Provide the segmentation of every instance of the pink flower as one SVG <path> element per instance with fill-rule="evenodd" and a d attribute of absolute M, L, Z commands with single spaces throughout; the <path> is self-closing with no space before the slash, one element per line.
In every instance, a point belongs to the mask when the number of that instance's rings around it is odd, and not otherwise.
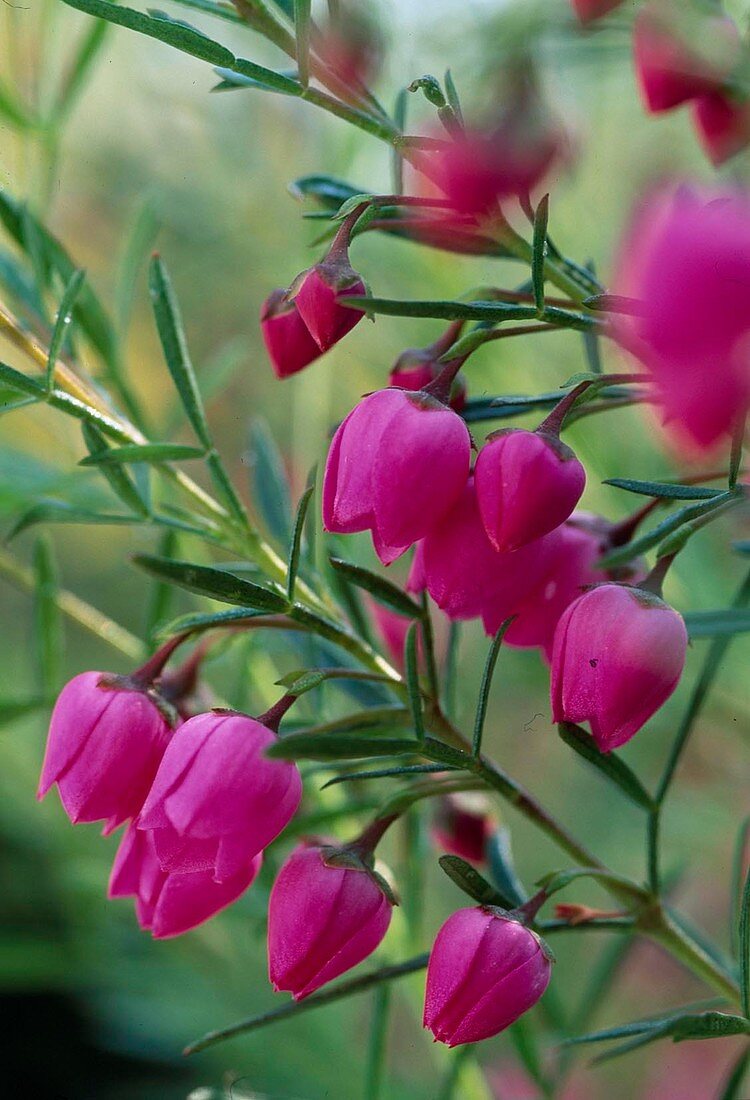
<path fill-rule="evenodd" d="M 294 763 L 266 758 L 263 751 L 277 739 L 273 731 L 255 719 L 239 713 L 214 711 L 188 719 L 179 729 L 167 749 L 141 813 L 138 828 L 151 831 L 162 871 L 178 873 L 209 870 L 217 883 L 226 882 L 247 868 L 251 860 L 285 828 L 298 806 L 301 796 L 301 778 Z"/>
<path fill-rule="evenodd" d="M 722 15 L 694 11 L 685 12 L 671 0 L 653 0 L 640 9 L 635 20 L 633 41 L 635 66 L 647 110 L 654 112 L 666 111 L 694 98 L 720 89 L 739 58 L 739 36 L 734 22 Z"/>
<path fill-rule="evenodd" d="M 735 99 L 726 94 L 718 92 L 696 98 L 693 105 L 693 121 L 704 151 L 714 165 L 719 166 L 744 149 L 750 144 L 750 101 L 746 99 Z"/>
<path fill-rule="evenodd" d="M 322 354 L 321 349 L 311 335 L 299 313 L 295 302 L 288 298 L 288 292 L 282 289 L 277 289 L 272 292 L 263 304 L 260 315 L 262 336 L 275 373 L 280 378 L 286 378 L 298 372 Z"/>
<path fill-rule="evenodd" d="M 503 917 L 496 911 L 483 908 L 467 908 L 455 912 L 441 928 L 433 946 L 428 967 L 423 1023 L 438 1040 L 451 1047 L 486 1039 L 504 1030 L 539 1000 L 548 985 L 551 971 L 550 959 L 536 934 L 519 922 Z"/>
<path fill-rule="evenodd" d="M 728 433 L 750 404 L 750 201 L 744 193 L 729 188 L 700 191 L 683 186 L 677 190 L 665 188 L 651 195 L 636 215 L 625 238 L 614 288 L 616 293 L 638 300 L 637 317 L 617 316 L 613 329 L 620 342 L 635 354 L 653 374 L 667 430 L 687 453 L 711 449 Z"/>
<path fill-rule="evenodd" d="M 346 296 L 364 296 L 366 292 L 365 284 L 348 263 L 348 258 L 344 265 L 338 257 L 335 261 L 330 257 L 299 276 L 292 293 L 295 305 L 312 338 L 322 352 L 327 351 L 345 336 L 365 315 L 363 310 L 348 307 L 339 303 L 339 298 Z"/>
<path fill-rule="evenodd" d="M 456 794 L 442 797 L 438 800 L 435 818 L 431 830 L 432 838 L 436 846 L 448 853 L 456 855 L 472 863 L 483 864 L 486 860 L 486 846 L 495 828 L 485 797 L 480 794 Z"/>
<path fill-rule="evenodd" d="M 586 479 L 585 470 L 571 449 L 554 434 L 541 431 L 534 432 L 521 429 L 505 429 L 491 434 L 478 456 L 474 474 L 478 504 L 483 524 L 488 537 L 497 551 L 513 551 L 554 530 L 571 515 L 583 492 Z"/>
<path fill-rule="evenodd" d="M 621 4 L 624 0 L 571 0 L 574 11 L 581 22 L 586 23 L 597 19 L 613 10 Z"/>
<path fill-rule="evenodd" d="M 431 345 L 426 347 L 406 349 L 399 357 L 390 372 L 389 386 L 414 391 L 422 389 L 434 381 L 443 365 L 439 360 L 459 337 L 464 321 L 458 321 L 452 323 L 443 335 Z M 456 412 L 461 412 L 466 403 L 466 382 L 460 373 L 454 380 L 451 388 L 450 405 Z"/>
<path fill-rule="evenodd" d="M 257 854 L 233 876 L 219 883 L 214 880 L 210 869 L 183 873 L 166 873 L 161 869 L 152 834 L 133 822 L 128 826 L 117 852 L 110 877 L 108 897 L 135 896 L 136 914 L 141 928 L 150 930 L 154 938 L 168 938 L 188 931 L 207 920 L 237 899 L 254 882 L 262 863 L 262 854 Z"/>
<path fill-rule="evenodd" d="M 682 617 L 659 598 L 643 590 L 606 582 L 584 593 L 567 608 L 556 629 L 552 658 L 551 693 L 553 722 L 589 722 L 593 736 L 601 752 L 608 752 L 629 740 L 668 699 L 676 687 L 683 669 L 687 646 L 687 633 Z"/>
<path fill-rule="evenodd" d="M 387 564 L 435 526 L 448 512 L 461 493 L 469 473 L 471 443 L 468 430 L 459 415 L 426 393 L 386 389 L 366 396 L 345 419 L 334 436 L 327 459 L 323 492 L 323 522 L 326 530 L 341 533 L 371 530 L 378 555 Z"/>
<path fill-rule="evenodd" d="M 111 831 L 141 809 L 172 734 L 169 722 L 146 691 L 105 686 L 110 674 L 92 671 L 75 676 L 62 690 L 52 713 L 46 751 L 37 796 L 40 800 L 55 782 L 66 812 L 73 823 L 107 820 L 106 832 Z"/>
<path fill-rule="evenodd" d="M 374 877 L 363 868 L 341 865 L 326 865 L 326 855 L 338 850 L 315 843 L 297 847 L 281 868 L 271 892 L 268 915 L 269 977 L 275 989 L 290 991 L 297 1001 L 361 962 L 375 950 L 385 935 L 391 920 L 391 905 Z"/>
<path fill-rule="evenodd" d="M 413 620 L 381 604 L 375 600 L 367 600 L 372 617 L 383 640 L 386 650 L 396 667 L 400 669 L 404 668 L 404 653 L 406 636 Z"/>

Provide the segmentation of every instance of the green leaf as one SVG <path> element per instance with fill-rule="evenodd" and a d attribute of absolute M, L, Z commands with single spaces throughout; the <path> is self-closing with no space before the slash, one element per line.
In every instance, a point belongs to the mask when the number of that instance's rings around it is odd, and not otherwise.
<path fill-rule="evenodd" d="M 705 487 L 626 479 L 615 478 L 606 480 L 602 483 L 608 485 L 641 495 L 673 500 L 709 500 L 724 495 L 724 491 Z"/>
<path fill-rule="evenodd" d="M 0 117 L 21 131 L 37 128 L 37 121 L 24 105 L 5 85 L 0 83 Z"/>
<path fill-rule="evenodd" d="M 276 759 L 339 760 L 419 754 L 419 747 L 413 739 L 404 739 L 353 737 L 336 734 L 288 734 L 271 745 L 266 754 Z"/>
<path fill-rule="evenodd" d="M 740 1092 L 750 1061 L 750 1047 L 740 1052 L 740 1053 L 732 1068 L 725 1085 L 718 1100 L 742 1100 L 742 1096 Z"/>
<path fill-rule="evenodd" d="M 438 860 L 440 867 L 461 890 L 481 905 L 490 906 L 496 906 L 505 909 L 513 909 L 512 904 L 473 867 L 466 861 L 455 855 L 443 855 Z"/>
<path fill-rule="evenodd" d="M 13 540 L 23 531 L 39 523 L 48 523 L 104 525 L 129 525 L 143 522 L 143 517 L 139 515 L 105 514 L 92 511 L 70 505 L 65 502 L 56 500 L 39 501 L 25 512 L 16 522 L 6 537 L 7 542 Z"/>
<path fill-rule="evenodd" d="M 168 462 L 202 458 L 206 454 L 203 449 L 187 445 L 168 443 L 149 443 L 145 444 L 129 444 L 116 448 L 110 448 L 99 453 L 94 453 L 80 461 L 78 465 L 87 466 L 116 465 L 138 463 L 158 464 Z"/>
<path fill-rule="evenodd" d="M 291 76 L 271 70 L 248 60 L 237 58 L 233 61 L 233 68 L 216 67 L 217 75 L 222 76 L 222 83 L 213 90 L 220 91 L 254 88 L 294 96 L 300 96 L 304 90 L 301 84 Z"/>
<path fill-rule="evenodd" d="M 265 420 L 258 418 L 251 424 L 249 455 L 249 466 L 251 486 L 251 496 L 270 534 L 285 544 L 290 541 L 292 529 L 292 510 L 289 486 L 282 457 Z"/>
<path fill-rule="evenodd" d="M 394 194 L 399 195 L 404 194 L 404 163 L 401 151 L 395 144 L 391 150 L 391 165 L 392 189 Z M 401 88 L 396 97 L 393 112 L 393 120 L 399 131 L 403 133 L 406 127 L 406 122 L 408 98 L 408 93 L 405 88 Z"/>
<path fill-rule="evenodd" d="M 687 612 L 684 616 L 685 623 L 691 640 L 703 638 L 737 634 L 750 631 L 750 611 L 746 609 L 729 609 Z"/>
<path fill-rule="evenodd" d="M 603 556 L 596 564 L 598 569 L 607 570 L 625 563 L 639 556 L 678 532 L 696 519 L 701 519 L 734 499 L 731 493 L 721 492 L 717 497 L 682 508 L 643 535 Z"/>
<path fill-rule="evenodd" d="M 743 881 L 748 845 L 750 838 L 750 817 L 747 817 L 740 825 L 734 847 L 732 862 L 732 870 L 730 886 L 730 904 L 729 908 L 730 928 L 730 940 L 733 957 L 737 957 L 739 949 L 739 934 L 738 929 L 742 904 Z"/>
<path fill-rule="evenodd" d="M 515 616 L 511 616 L 503 622 L 494 637 L 486 660 L 481 683 L 475 718 L 472 745 L 472 754 L 475 758 L 480 754 L 485 721 L 493 675 L 502 642 L 507 631 L 514 620 Z"/>
<path fill-rule="evenodd" d="M 12 389 L 22 393 L 28 394 L 40 400 L 44 398 L 45 394 L 45 389 L 41 382 L 22 373 L 9 366 L 4 363 L 0 362 L 0 382 Z"/>
<path fill-rule="evenodd" d="M 34 544 L 33 567 L 35 582 L 35 630 L 36 634 L 40 695 L 51 699 L 61 686 L 62 678 L 63 631 L 58 599 L 58 577 L 51 543 L 45 538 L 41 538 Z"/>
<path fill-rule="evenodd" d="M 307 87 L 309 80 L 309 59 L 311 15 L 311 0 L 294 0 L 294 16 L 296 43 L 296 55 L 299 72 L 299 79 L 303 87 Z"/>
<path fill-rule="evenodd" d="M 446 106 L 446 100 L 438 80 L 430 74 L 427 74 L 414 80 L 408 87 L 409 92 L 414 93 L 421 90 L 428 101 L 434 106 L 440 108 Z"/>
<path fill-rule="evenodd" d="M 0 727 L 5 726 L 48 705 L 48 697 L 42 696 L 34 696 L 23 699 L 0 698 Z"/>
<path fill-rule="evenodd" d="M 624 795 L 642 808 L 651 811 L 654 807 L 654 801 L 635 774 L 621 759 L 612 753 L 602 753 L 597 747 L 593 737 L 579 726 L 572 723 L 563 722 L 558 724 L 558 731 L 561 739 L 612 783 L 617 786 Z"/>
<path fill-rule="evenodd" d="M 271 590 L 241 579 L 228 572 L 208 566 L 142 554 L 133 557 L 133 563 L 151 575 L 192 592 L 226 603 L 235 604 L 247 608 L 272 614 L 283 613 L 290 608 L 283 596 Z"/>
<path fill-rule="evenodd" d="M 101 473 L 117 496 L 133 511 L 143 516 L 147 516 L 151 513 L 148 502 L 144 497 L 127 471 L 116 465 L 110 466 L 103 463 L 99 465 Z M 105 438 L 93 424 L 82 422 L 82 432 L 85 443 L 92 457 L 101 460 L 103 456 L 110 452 Z M 88 460 L 84 459 L 80 464 L 86 464 Z"/>
<path fill-rule="evenodd" d="M 404 646 L 405 670 L 409 701 L 415 736 L 418 742 L 423 742 L 425 735 L 425 730 L 421 691 L 419 682 L 417 648 L 418 632 L 419 628 L 418 623 L 412 622 L 407 633 Z"/>
<path fill-rule="evenodd" d="M 67 284 L 56 316 L 49 348 L 46 376 L 46 385 L 48 390 L 53 387 L 54 370 L 62 348 L 71 325 L 73 307 L 81 291 L 85 278 L 85 272 L 78 268 L 73 274 Z"/>
<path fill-rule="evenodd" d="M 501 894 L 509 900 L 510 904 L 506 908 L 514 908 L 523 904 L 528 899 L 528 895 L 521 881 L 516 872 L 511 849 L 511 831 L 505 826 L 496 829 L 488 841 L 486 848 L 488 864 L 494 881 Z"/>
<path fill-rule="evenodd" d="M 549 210 L 549 195 L 545 195 L 540 201 L 535 212 L 533 226 L 532 255 L 531 273 L 534 297 L 537 310 L 541 313 L 545 307 L 545 261 L 547 249 L 547 233 Z"/>
<path fill-rule="evenodd" d="M 452 109 L 455 117 L 460 124 L 463 125 L 463 115 L 458 94 L 450 69 L 445 71 L 444 84 L 448 103 Z"/>
<path fill-rule="evenodd" d="M 748 869 L 740 905 L 738 933 L 738 945 L 740 972 L 741 1003 L 743 1012 L 746 1019 L 750 1019 L 750 869 Z"/>
<path fill-rule="evenodd" d="M 618 892 L 629 897 L 635 902 L 643 902 L 648 896 L 646 891 L 625 877 L 601 868 L 574 868 L 558 871 L 554 871 L 542 877 L 537 884 L 549 897 L 560 891 L 572 882 L 582 878 L 592 878 L 617 888 Z"/>
<path fill-rule="evenodd" d="M 179 309 L 166 268 L 160 257 L 154 256 L 149 267 L 149 287 L 158 331 L 167 365 L 180 397 L 187 416 L 198 438 L 206 450 L 211 448 L 211 438 L 193 366 L 190 359 Z M 105 0 L 96 0 L 97 4 Z"/>
<path fill-rule="evenodd" d="M 109 25 L 105 22 L 97 22 L 92 25 L 84 35 L 79 44 L 72 62 L 68 67 L 62 79 L 53 114 L 58 126 L 72 108 L 89 75 L 109 32 Z"/>
<path fill-rule="evenodd" d="M 363 567 L 336 557 L 330 557 L 329 560 L 332 567 L 354 585 L 369 592 L 376 600 L 399 614 L 415 619 L 422 617 L 422 607 L 394 583 Z"/>
<path fill-rule="evenodd" d="M 149 36 L 214 65 L 232 67 L 234 58 L 231 52 L 201 32 L 185 24 L 162 17 L 155 17 L 106 0 L 63 0 L 71 7 L 91 15 Z"/>
<path fill-rule="evenodd" d="M 349 782 L 376 779 L 409 776 L 421 776 L 427 774 L 444 773 L 447 765 L 435 764 L 425 764 L 423 765 L 400 766 L 356 772 L 351 772 L 337 776 L 327 781 L 320 789 L 324 790 L 335 785 Z"/>
<path fill-rule="evenodd" d="M 308 507 L 315 488 L 314 482 L 308 486 L 301 497 L 297 509 L 290 547 L 287 568 L 287 595 L 290 603 L 294 602 L 295 589 L 300 557 L 301 543 Z"/>
<path fill-rule="evenodd" d="M 186 614 L 158 626 L 158 637 L 165 639 L 186 631 L 198 633 L 215 628 L 226 627 L 230 629 L 264 616 L 267 612 L 240 609 L 219 612 Z"/>

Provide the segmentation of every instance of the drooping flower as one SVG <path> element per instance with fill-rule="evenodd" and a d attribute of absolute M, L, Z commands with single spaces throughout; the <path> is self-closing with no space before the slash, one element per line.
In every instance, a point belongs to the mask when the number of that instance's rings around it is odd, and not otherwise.
<path fill-rule="evenodd" d="M 432 344 L 421 348 L 410 348 L 401 353 L 391 369 L 389 377 L 389 386 L 414 391 L 422 389 L 434 381 L 443 365 L 440 360 L 460 335 L 464 322 L 459 320 L 452 323 L 441 337 Z M 466 382 L 459 373 L 454 380 L 451 388 L 450 405 L 456 412 L 461 412 L 466 402 Z"/>
<path fill-rule="evenodd" d="M 488 908 L 467 908 L 455 912 L 441 928 L 432 949 L 428 967 L 423 1023 L 438 1040 L 451 1047 L 486 1039 L 504 1030 L 539 1000 L 548 985 L 551 972 L 551 962 L 539 937 L 524 925 Z"/>
<path fill-rule="evenodd" d="M 295 302 L 288 297 L 289 291 L 278 289 L 272 292 L 263 304 L 260 315 L 262 336 L 275 373 L 280 378 L 286 378 L 298 372 L 321 355 L 322 351 L 311 335 L 298 310 Z"/>
<path fill-rule="evenodd" d="M 603 16 L 618 7 L 624 0 L 571 0 L 574 11 L 581 22 L 585 23 L 593 21 Z"/>
<path fill-rule="evenodd" d="M 693 120 L 701 144 L 706 154 L 714 165 L 718 167 L 750 145 L 750 100 L 735 98 L 725 93 L 717 92 L 696 98 L 693 105 Z"/>
<path fill-rule="evenodd" d="M 678 189 L 664 188 L 650 195 L 637 213 L 625 237 L 614 287 L 616 293 L 635 300 L 634 316 L 615 316 L 613 334 L 650 369 L 664 415 L 665 429 L 687 454 L 712 449 L 729 433 L 750 404 L 750 199 L 742 192 L 728 188 L 701 190 L 684 186 Z"/>
<path fill-rule="evenodd" d="M 57 784 L 62 803 L 72 823 L 106 820 L 108 832 L 140 811 L 172 734 L 170 723 L 147 684 L 127 687 L 125 679 L 90 670 L 75 677 L 61 691 L 52 713 L 46 751 L 37 796 L 41 800 L 53 784 Z"/>
<path fill-rule="evenodd" d="M 341 533 L 371 530 L 378 555 L 388 564 L 441 521 L 461 494 L 469 472 L 471 441 L 467 427 L 457 414 L 428 393 L 386 389 L 366 396 L 345 419 L 334 436 L 327 459 L 323 492 L 323 522 L 326 530 Z"/>
<path fill-rule="evenodd" d="M 164 756 L 140 816 L 138 828 L 151 831 L 162 871 L 178 873 L 209 870 L 216 882 L 225 882 L 247 869 L 249 862 L 283 830 L 299 806 L 302 786 L 298 769 L 291 763 L 266 757 L 265 750 L 277 740 L 274 731 L 257 719 L 234 712 L 211 711 L 192 718 L 179 727 Z"/>
<path fill-rule="evenodd" d="M 296 1000 L 304 998 L 324 984 L 355 966 L 373 952 L 385 936 L 391 920 L 392 904 L 373 872 L 357 861 L 326 862 L 339 849 L 321 842 L 300 845 L 292 853 L 279 872 L 270 895 L 268 918 L 268 950 L 270 979 L 275 989 L 290 991 Z"/>
<path fill-rule="evenodd" d="M 627 742 L 669 698 L 679 682 L 686 656 L 687 632 L 681 615 L 655 595 L 640 588 L 605 583 L 584 593 L 567 608 L 557 626 L 552 654 L 551 695 L 553 722 L 589 722 L 592 734 L 601 751 L 607 752 Z"/>
<path fill-rule="evenodd" d="M 138 924 L 158 939 L 176 936 L 195 928 L 235 901 L 254 882 L 262 863 L 262 854 L 255 855 L 234 875 L 217 883 L 210 869 L 181 873 L 168 873 L 161 870 L 152 832 L 138 828 L 137 822 L 132 822 L 123 836 L 114 861 L 108 889 L 108 897 L 134 896 Z"/>
<path fill-rule="evenodd" d="M 482 794 L 475 793 L 445 795 L 438 800 L 431 831 L 433 842 L 445 852 L 456 855 L 472 863 L 483 864 L 486 860 L 486 846 L 495 828 L 487 800 Z"/>

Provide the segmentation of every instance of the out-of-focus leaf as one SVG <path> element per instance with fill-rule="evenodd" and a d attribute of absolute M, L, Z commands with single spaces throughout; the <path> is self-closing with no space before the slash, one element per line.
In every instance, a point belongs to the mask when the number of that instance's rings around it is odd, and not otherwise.
<path fill-rule="evenodd" d="M 101 473 L 117 496 L 133 511 L 145 516 L 150 514 L 149 503 L 127 471 L 118 465 L 108 465 L 103 461 L 99 466 Z M 84 422 L 81 427 L 84 440 L 92 458 L 100 459 L 109 452 L 107 441 L 94 425 Z M 86 464 L 85 458 L 80 464 Z"/>
<path fill-rule="evenodd" d="M 472 753 L 475 757 L 480 755 L 482 739 L 493 675 L 504 636 L 514 620 L 514 615 L 503 622 L 494 637 L 490 647 L 484 668 L 476 710 L 472 744 Z"/>
<path fill-rule="evenodd" d="M 6 537 L 9 542 L 23 531 L 39 523 L 51 523 L 97 525 L 129 525 L 143 522 L 143 517 L 136 515 L 111 514 L 94 512 L 72 506 L 62 501 L 51 500 L 39 502 L 26 511 L 16 522 Z"/>
<path fill-rule="evenodd" d="M 0 697 L 0 727 L 6 726 L 27 715 L 35 712 L 48 704 L 48 698 L 44 696 L 31 696 L 27 698 L 15 699 Z"/>
<path fill-rule="evenodd" d="M 51 543 L 45 537 L 38 539 L 34 547 L 33 566 L 35 581 L 35 591 L 34 608 L 39 690 L 42 697 L 51 698 L 60 687 L 62 678 L 63 633 L 61 615 L 57 599 L 58 587 L 58 577 Z"/>
<path fill-rule="evenodd" d="M 155 38 L 184 52 L 215 65 L 231 67 L 234 59 L 230 51 L 201 32 L 185 24 L 163 16 L 155 17 L 118 4 L 111 3 L 107 0 L 64 0 L 68 5 L 85 13 Z"/>
<path fill-rule="evenodd" d="M 367 591 L 377 600 L 402 615 L 412 618 L 420 618 L 422 614 L 422 608 L 400 588 L 392 582 L 366 568 L 336 557 L 330 557 L 331 566 L 353 584 Z"/>
<path fill-rule="evenodd" d="M 511 849 L 511 833 L 507 827 L 503 826 L 496 830 L 488 840 L 486 848 L 488 864 L 492 875 L 493 880 L 498 889 L 511 903 L 507 908 L 512 908 L 522 905 L 529 896 L 516 872 Z"/>
<path fill-rule="evenodd" d="M 549 211 L 549 195 L 545 195 L 540 201 L 535 212 L 533 228 L 532 259 L 532 281 L 535 303 L 538 310 L 543 310 L 545 303 L 545 260 L 547 249 L 547 231 Z"/>
<path fill-rule="evenodd" d="M 425 730 L 422 697 L 419 682 L 417 658 L 417 640 L 419 626 L 413 621 L 406 635 L 404 650 L 406 679 L 412 720 L 416 739 L 420 742 L 424 740 Z"/>
<path fill-rule="evenodd" d="M 739 923 L 742 903 L 743 881 L 745 873 L 745 865 L 747 861 L 748 842 L 750 838 L 750 816 L 741 823 L 738 831 L 733 853 L 730 889 L 730 905 L 729 909 L 730 929 L 730 941 L 733 956 L 737 957 L 739 948 Z"/>
<path fill-rule="evenodd" d="M 744 1081 L 750 1061 L 750 1048 L 744 1050 L 740 1053 L 731 1070 L 720 1096 L 717 1100 L 742 1100 L 742 1095 L 740 1091 Z"/>
<path fill-rule="evenodd" d="M 690 638 L 694 639 L 730 635 L 750 631 L 750 610 L 729 608 L 716 610 L 687 612 L 684 617 Z"/>
<path fill-rule="evenodd" d="M 78 269 L 73 272 L 67 283 L 56 317 L 50 342 L 46 378 L 47 389 L 52 388 L 55 367 L 72 322 L 74 305 L 81 292 L 85 278 L 85 271 Z"/>
<path fill-rule="evenodd" d="M 742 1009 L 746 1019 L 750 1021 L 750 869 L 748 869 L 740 904 L 738 936 L 738 947 L 740 971 L 740 984 Z"/>
<path fill-rule="evenodd" d="M 286 611 L 289 605 L 284 597 L 278 593 L 234 576 L 226 571 L 203 565 L 142 554 L 133 557 L 134 564 L 159 579 L 190 591 L 219 601 L 273 614 Z"/>
<path fill-rule="evenodd" d="M 412 739 L 354 737 L 337 734 L 288 734 L 267 749 L 267 754 L 277 759 L 339 760 L 419 754 L 419 745 Z"/>
<path fill-rule="evenodd" d="M 95 453 L 79 461 L 80 466 L 120 465 L 145 462 L 151 464 L 202 458 L 205 454 L 205 450 L 188 445 L 168 443 L 149 443 L 147 444 L 130 444 L 115 448 L 110 448 L 100 453 Z"/>
<path fill-rule="evenodd" d="M 251 425 L 249 452 L 247 457 L 250 475 L 252 499 L 270 534 L 286 545 L 290 541 L 292 526 L 292 510 L 289 484 L 281 455 L 265 420 L 258 418 Z"/>
<path fill-rule="evenodd" d="M 290 602 L 294 602 L 296 580 L 298 572 L 302 538 L 307 510 L 315 487 L 314 483 L 307 487 L 300 499 L 297 510 L 292 535 L 287 566 L 287 596 Z"/>
<path fill-rule="evenodd" d="M 303 87 L 307 87 L 309 79 L 309 60 L 311 17 L 311 0 L 294 0 L 294 15 L 296 42 L 296 53 L 299 72 L 299 80 Z"/>

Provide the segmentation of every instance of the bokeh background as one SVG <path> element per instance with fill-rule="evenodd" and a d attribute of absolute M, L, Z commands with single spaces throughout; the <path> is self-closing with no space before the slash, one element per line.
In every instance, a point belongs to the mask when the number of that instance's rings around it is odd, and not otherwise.
<path fill-rule="evenodd" d="M 113 29 L 65 123 L 47 135 L 1 117 L 0 185 L 43 217 L 120 318 L 128 374 L 161 438 L 190 442 L 156 340 L 141 261 L 155 245 L 169 264 L 217 440 L 244 498 L 253 503 L 252 424 L 265 419 L 284 459 L 295 498 L 324 449 L 328 431 L 361 394 L 381 385 L 400 350 L 435 339 L 437 323 L 384 317 L 361 325 L 326 357 L 287 383 L 274 380 L 260 341 L 256 315 L 266 294 L 313 261 L 319 223 L 307 223 L 286 185 L 297 176 L 324 171 L 367 191 L 390 189 L 386 147 L 301 103 L 246 90 L 214 95 L 211 67 L 125 30 Z M 7 557 L 0 562 L 1 667 L 0 973 L 5 1071 L 25 1094 L 70 1098 L 257 1096 L 303 1100 L 344 1100 L 361 1095 L 372 1008 L 370 996 L 333 1006 L 184 1060 L 180 1048 L 203 1032 L 277 1004 L 265 976 L 264 901 L 283 843 L 258 884 L 233 909 L 179 940 L 156 943 L 138 930 L 129 902 L 107 902 L 104 888 L 117 839 L 102 840 L 93 825 L 72 829 L 53 794 L 40 806 L 34 799 L 48 712 L 16 715 L 11 702 L 36 691 L 37 649 L 33 600 Z M 628 54 L 627 12 L 598 34 L 576 35 L 565 0 L 521 0 L 517 3 L 381 0 L 376 5 L 390 48 L 377 89 L 387 103 L 413 78 L 450 67 L 466 109 L 486 102 L 489 75 L 506 61 L 523 26 L 548 22 L 534 47 L 549 95 L 576 135 L 576 158 L 553 187 L 550 229 L 567 254 L 594 262 L 605 279 L 632 202 L 653 179 L 667 172 L 711 179 L 682 111 L 652 121 L 640 109 Z M 735 642 L 681 767 L 664 819 L 665 864 L 674 881 L 674 899 L 698 925 L 727 946 L 731 852 L 747 807 L 749 707 L 746 640 Z M 556 737 L 548 719 L 547 671 L 535 653 L 503 651 L 493 693 L 485 747 L 612 865 L 635 877 L 643 875 L 644 823 L 639 811 L 612 794 Z M 606 1026 L 705 996 L 707 990 L 650 945 L 623 948 L 604 935 L 557 938 L 558 963 L 549 997 L 569 1025 Z M 75 467 L 85 453 L 76 424 L 47 408 L 4 416 L 0 444 L 0 515 L 5 530 L 37 498 L 59 496 L 83 505 L 112 501 L 96 473 Z M 142 639 L 153 594 L 129 561 L 129 554 L 157 545 L 150 529 L 54 526 L 50 531 L 62 583 Z M 653 1047 L 610 1065 L 576 1070 L 565 1098 L 705 1100 L 717 1096 L 738 1049 L 732 1040 Z M 50 104 L 89 20 L 54 0 L 0 9 L 0 83 L 31 106 Z M 465 259 L 370 233 L 355 244 L 354 260 L 377 295 L 452 298 L 477 285 L 516 286 L 519 269 L 490 259 Z M 680 472 L 643 411 L 624 411 L 584 420 L 569 437 L 590 472 L 584 504 L 615 519 L 639 503 L 600 482 L 614 476 L 660 479 Z M 425 891 L 422 916 L 408 923 L 399 911 L 379 958 L 394 961 L 426 948 L 442 920 L 464 900 L 439 871 L 424 815 L 395 829 L 384 849 L 404 892 L 421 877 Z M 565 333 L 497 343 L 474 356 L 467 371 L 471 395 L 548 391 L 585 366 L 580 337 Z M 418 1023 L 423 976 L 394 985 L 384 1097 L 435 1100 L 454 1056 L 432 1044 Z M 748 531 L 729 519 L 695 537 L 668 579 L 668 597 L 682 610 L 726 607 L 744 572 L 729 543 Z M 278 676 L 302 663 L 290 641 L 264 638 L 220 652 L 207 667 L 217 694 L 258 713 L 273 699 Z M 549 1010 L 532 1014 L 521 1035 L 498 1037 L 465 1058 L 460 1097 L 520 1100 L 539 1095 L 524 1077 L 518 1045 L 550 1045 Z M 622 754 L 649 784 L 656 778 L 707 643 L 696 641 L 676 696 Z M 90 667 L 125 671 L 128 659 L 73 623 L 66 623 L 63 679 Z M 509 810 L 497 807 L 513 834 L 518 870 L 527 884 L 566 860 Z M 477 627 L 465 630 L 460 657 L 459 721 L 470 724 L 487 643 Z M 277 54 L 249 32 L 169 5 L 170 13 L 202 27 L 246 57 L 284 67 Z M 23 534 L 1 553 L 26 566 L 38 531 Z M 411 131 L 433 126 L 432 108 L 416 96 L 409 103 Z M 565 899 L 608 905 L 595 887 L 576 886 Z M 23 370 L 29 366 L 0 336 L 0 358 Z M 365 539 L 354 537 L 349 556 L 374 564 Z M 609 966 L 613 983 L 605 996 L 596 994 L 598 973 Z M 0 230 L 0 259 L 18 252 Z M 749 166 L 740 160 L 726 170 L 743 180 Z M 198 605 L 176 599 L 169 613 Z M 330 687 L 325 706 L 342 706 Z M 185 538 L 182 555 L 201 553 Z"/>

